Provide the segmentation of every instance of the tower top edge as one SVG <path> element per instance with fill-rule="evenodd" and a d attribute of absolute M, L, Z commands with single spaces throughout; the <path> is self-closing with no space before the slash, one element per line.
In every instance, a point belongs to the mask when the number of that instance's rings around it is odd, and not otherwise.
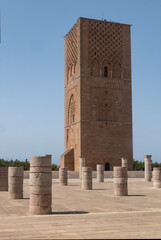
<path fill-rule="evenodd" d="M 96 22 L 94 21 L 101 22 L 106 22 L 108 25 L 108 23 L 117 24 L 123 25 L 131 27 L 132 25 L 133 24 L 128 24 L 117 22 L 111 20 L 101 19 L 96 19 L 81 17 L 79 17 L 75 23 L 69 30 L 65 35 L 64 38 L 67 36 L 70 31 L 78 22 L 83 20 L 87 20 L 92 22 L 92 21 Z"/>

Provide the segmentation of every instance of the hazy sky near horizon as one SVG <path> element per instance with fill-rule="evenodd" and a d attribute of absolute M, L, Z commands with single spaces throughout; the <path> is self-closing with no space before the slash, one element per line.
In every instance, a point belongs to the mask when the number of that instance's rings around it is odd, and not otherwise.
<path fill-rule="evenodd" d="M 134 159 L 143 160 L 144 154 L 153 154 L 152 160 L 161 162 L 161 47 L 161 0 L 155 0 L 76 0 L 0 0 L 1 24 L 0 65 L 0 158 L 25 160 L 34 155 L 53 154 L 53 162 L 59 163 L 59 156 L 64 150 L 64 36 L 74 24 L 79 17 L 84 17 L 98 19 L 104 19 L 127 24 L 132 24 L 131 31 L 132 71 L 133 115 L 133 145 Z"/>

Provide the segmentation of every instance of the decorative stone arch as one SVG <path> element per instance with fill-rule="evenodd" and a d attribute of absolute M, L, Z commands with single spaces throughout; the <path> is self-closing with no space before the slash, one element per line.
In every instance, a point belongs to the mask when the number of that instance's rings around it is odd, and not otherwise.
<path fill-rule="evenodd" d="M 68 124 L 70 124 L 74 122 L 75 122 L 75 102 L 74 95 L 73 93 L 70 97 L 68 107 Z"/>
<path fill-rule="evenodd" d="M 104 59 L 102 63 L 102 69 L 101 73 L 102 77 L 111 77 L 111 66 L 110 62 L 106 59 Z"/>
<path fill-rule="evenodd" d="M 113 103 L 108 99 L 105 98 L 101 100 L 98 104 L 98 120 L 101 121 L 113 121 Z"/>
<path fill-rule="evenodd" d="M 122 70 L 121 64 L 119 60 L 120 59 L 117 59 L 113 61 L 112 66 L 112 78 L 121 78 Z"/>
<path fill-rule="evenodd" d="M 99 61 L 96 57 L 92 59 L 91 64 L 91 75 L 93 76 L 100 77 L 100 62 Z"/>

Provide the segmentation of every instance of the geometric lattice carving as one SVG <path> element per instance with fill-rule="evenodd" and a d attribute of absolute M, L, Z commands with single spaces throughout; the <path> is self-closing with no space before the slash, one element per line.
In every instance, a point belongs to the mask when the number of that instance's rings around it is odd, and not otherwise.
<path fill-rule="evenodd" d="M 77 61 L 77 54 L 78 56 L 77 47 L 77 22 L 71 29 L 66 36 L 66 49 L 65 56 L 66 62 L 67 78 L 70 74 L 70 76 L 75 73 L 75 69 Z"/>
<path fill-rule="evenodd" d="M 91 20 L 93 21 L 89 21 L 89 58 L 92 65 L 92 63 L 93 59 L 97 58 L 99 61 L 101 65 L 105 60 L 110 62 L 111 66 L 113 62 L 117 60 L 121 65 L 122 57 L 122 41 L 123 43 L 122 34 L 122 25 L 118 23 L 109 22 L 105 21 L 101 21 L 95 20 L 97 21 Z"/>

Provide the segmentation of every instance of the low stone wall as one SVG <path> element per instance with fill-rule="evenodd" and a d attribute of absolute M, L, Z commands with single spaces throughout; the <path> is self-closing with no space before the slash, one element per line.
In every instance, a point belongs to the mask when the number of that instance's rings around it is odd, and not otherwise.
<path fill-rule="evenodd" d="M 128 171 L 128 178 L 144 178 L 144 171 Z M 78 179 L 79 177 L 79 171 L 68 171 L 68 178 L 71 179 Z M 104 174 L 104 178 L 113 178 L 113 171 L 105 171 Z M 52 179 L 58 179 L 59 177 L 59 171 L 52 171 Z M 24 177 L 25 179 L 29 179 L 29 171 L 24 171 Z M 94 171 L 92 173 L 93 178 L 96 178 L 97 177 L 97 173 L 98 172 Z"/>

